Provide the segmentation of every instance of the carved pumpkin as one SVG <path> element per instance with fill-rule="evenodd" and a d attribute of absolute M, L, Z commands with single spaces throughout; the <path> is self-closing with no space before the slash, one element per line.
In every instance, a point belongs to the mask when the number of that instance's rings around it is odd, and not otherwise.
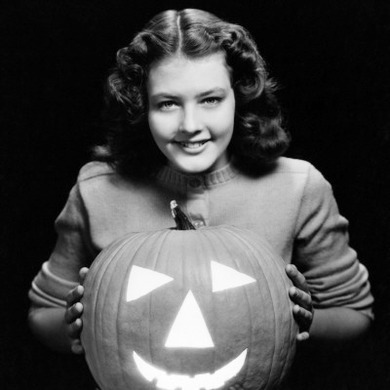
<path fill-rule="evenodd" d="M 295 339 L 298 329 L 292 315 L 292 305 L 288 296 L 289 280 L 285 274 L 283 260 L 276 255 L 268 245 L 251 232 L 231 226 L 220 226 L 193 230 L 168 230 L 131 234 L 102 251 L 92 265 L 85 281 L 85 286 L 82 340 L 90 370 L 102 390 L 133 390 L 158 389 L 177 390 L 224 389 L 233 386 L 237 389 L 270 389 L 276 387 L 285 377 L 295 352 Z"/>

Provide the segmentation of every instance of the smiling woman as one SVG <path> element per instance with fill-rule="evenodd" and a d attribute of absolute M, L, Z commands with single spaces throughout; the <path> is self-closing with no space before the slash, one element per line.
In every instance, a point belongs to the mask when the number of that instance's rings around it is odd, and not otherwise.
<path fill-rule="evenodd" d="M 109 77 L 107 85 L 107 116 L 110 129 L 106 145 L 96 148 L 95 158 L 110 163 L 122 174 L 134 179 L 156 174 L 166 162 L 171 163 L 162 144 L 155 144 L 149 128 L 160 129 L 155 120 L 157 113 L 180 111 L 175 116 L 176 125 L 187 132 L 201 124 L 199 114 L 206 114 L 206 108 L 210 109 L 206 125 L 215 117 L 219 115 L 225 127 L 231 127 L 233 142 L 227 142 L 227 153 L 223 157 L 233 154 L 238 165 L 246 171 L 256 170 L 265 163 L 272 161 L 283 153 L 289 145 L 289 136 L 281 126 L 282 119 L 279 106 L 274 96 L 275 84 L 268 76 L 265 63 L 248 31 L 239 25 L 228 23 L 205 11 L 188 9 L 180 11 L 169 10 L 158 15 L 150 21 L 140 33 L 136 35 L 130 44 L 117 52 L 117 66 Z M 182 152 L 201 147 L 198 143 L 188 142 L 188 135 L 183 135 L 178 138 L 182 146 L 186 140 Z M 189 169 L 199 172 L 202 166 L 212 167 L 213 161 Z M 203 142 L 213 138 L 204 139 L 198 136 L 194 140 Z M 163 84 L 159 77 L 163 77 L 167 83 Z M 169 121 L 160 115 L 162 122 Z M 219 132 L 220 126 L 212 125 Z M 196 91 L 191 91 L 190 87 L 195 87 Z M 195 97 L 198 104 L 193 105 Z"/>
<path fill-rule="evenodd" d="M 188 173 L 200 173 L 222 168 L 228 163 L 229 158 L 227 149 L 233 134 L 235 110 L 235 98 L 224 53 L 217 53 L 200 59 L 190 59 L 180 55 L 167 58 L 153 64 L 150 69 L 147 84 L 149 103 L 148 117 L 150 130 L 157 145 L 172 166 L 180 171 Z"/>

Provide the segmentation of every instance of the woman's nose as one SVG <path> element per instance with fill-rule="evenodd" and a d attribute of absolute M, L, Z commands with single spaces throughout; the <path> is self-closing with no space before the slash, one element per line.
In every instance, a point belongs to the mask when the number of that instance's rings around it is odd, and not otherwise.
<path fill-rule="evenodd" d="M 201 123 L 201 119 L 198 112 L 197 112 L 196 108 L 192 107 L 186 107 L 188 108 L 184 108 L 182 115 L 180 126 L 179 130 L 183 132 L 193 133 L 196 132 L 201 131 L 202 128 Z"/>

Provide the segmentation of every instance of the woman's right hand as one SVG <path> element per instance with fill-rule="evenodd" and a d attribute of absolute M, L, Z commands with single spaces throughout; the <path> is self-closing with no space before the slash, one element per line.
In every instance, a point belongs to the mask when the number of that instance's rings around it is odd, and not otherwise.
<path fill-rule="evenodd" d="M 85 353 L 81 343 L 80 336 L 82 328 L 82 321 L 81 316 L 83 312 L 83 306 L 81 302 L 84 292 L 84 288 L 82 285 L 88 272 L 88 268 L 86 267 L 81 268 L 79 273 L 80 279 L 80 284 L 69 292 L 66 299 L 67 305 L 65 315 L 65 321 L 67 328 L 67 333 L 71 341 L 71 351 L 76 354 L 80 354 Z"/>

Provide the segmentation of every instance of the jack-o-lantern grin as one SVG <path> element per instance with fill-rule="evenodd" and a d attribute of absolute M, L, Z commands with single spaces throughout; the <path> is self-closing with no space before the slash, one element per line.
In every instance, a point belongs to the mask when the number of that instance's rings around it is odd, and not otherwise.
<path fill-rule="evenodd" d="M 203 389 L 208 390 L 217 389 L 221 387 L 239 373 L 244 365 L 247 353 L 247 348 L 241 354 L 225 365 L 217 370 L 213 373 L 203 373 L 192 376 L 181 374 L 170 374 L 160 368 L 156 367 L 142 359 L 136 352 L 133 352 L 133 357 L 139 371 L 148 382 L 154 382 L 157 388 L 167 390 L 174 390 L 179 389 L 184 390 Z"/>

